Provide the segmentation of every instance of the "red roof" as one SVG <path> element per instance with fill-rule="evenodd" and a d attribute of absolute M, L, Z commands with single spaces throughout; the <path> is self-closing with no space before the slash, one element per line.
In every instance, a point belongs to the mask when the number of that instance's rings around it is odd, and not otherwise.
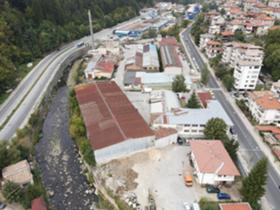
<path fill-rule="evenodd" d="M 225 37 L 230 36 L 234 36 L 234 33 L 231 31 L 225 31 L 220 34 Z"/>
<path fill-rule="evenodd" d="M 240 174 L 234 163 L 227 152 L 223 144 L 220 140 L 191 140 L 190 142 L 191 150 L 193 154 L 200 173 L 212 173 L 220 175 L 235 176 L 240 176 Z"/>
<path fill-rule="evenodd" d="M 252 209 L 249 203 L 245 202 L 243 203 L 223 203 L 219 204 L 220 209 L 223 210 L 252 210 Z"/>
<path fill-rule="evenodd" d="M 166 38 L 162 38 L 160 42 L 161 47 L 162 46 L 167 45 L 177 45 L 177 41 L 175 37 L 164 37 Z"/>
<path fill-rule="evenodd" d="M 41 197 L 39 197 L 33 200 L 32 201 L 32 210 L 47 210 L 46 204 L 43 198 Z"/>
<path fill-rule="evenodd" d="M 212 99 L 212 95 L 208 92 L 198 92 L 197 94 L 200 100 L 204 107 L 208 107 L 207 106 L 208 101 Z"/>
<path fill-rule="evenodd" d="M 107 73 L 113 73 L 115 66 L 113 62 L 109 61 L 100 61 L 102 62 L 98 62 L 96 68 L 97 69 L 98 69 Z"/>
<path fill-rule="evenodd" d="M 274 134 L 280 134 L 280 128 L 279 128 L 275 126 L 269 126 L 271 125 L 265 126 L 259 125 L 255 127 L 257 128 L 257 129 L 262 132 L 270 132 Z"/>
<path fill-rule="evenodd" d="M 87 134 L 93 148 L 94 149 L 101 149 L 121 142 L 129 139 L 146 137 L 147 136 L 154 136 L 154 134 L 137 110 L 131 103 L 115 82 L 111 81 L 105 81 L 101 82 L 97 82 L 89 84 L 85 84 L 75 87 L 76 94 L 82 114 L 87 130 Z"/>

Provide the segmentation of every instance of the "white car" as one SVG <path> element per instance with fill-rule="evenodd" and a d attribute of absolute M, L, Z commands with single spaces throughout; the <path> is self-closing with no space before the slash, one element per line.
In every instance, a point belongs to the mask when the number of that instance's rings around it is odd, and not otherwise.
<path fill-rule="evenodd" d="M 192 208 L 191 209 L 191 204 L 187 202 L 184 202 L 183 205 L 184 205 L 184 209 L 187 210 L 191 210 Z"/>

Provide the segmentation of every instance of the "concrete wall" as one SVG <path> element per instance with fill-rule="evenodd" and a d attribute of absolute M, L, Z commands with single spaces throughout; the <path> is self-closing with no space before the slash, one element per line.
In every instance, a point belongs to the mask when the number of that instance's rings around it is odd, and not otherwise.
<path fill-rule="evenodd" d="M 141 138 L 135 139 L 130 139 L 120 143 L 101 149 L 95 151 L 94 153 L 97 164 L 102 164 L 110 161 L 111 160 L 135 153 L 140 151 L 154 146 L 154 142 L 155 136 L 150 136 L 148 137 Z"/>
<path fill-rule="evenodd" d="M 177 140 L 178 134 L 176 133 L 171 135 L 155 140 L 155 147 L 157 148 L 161 148 L 167 146 L 171 144 L 176 144 L 177 142 Z"/>

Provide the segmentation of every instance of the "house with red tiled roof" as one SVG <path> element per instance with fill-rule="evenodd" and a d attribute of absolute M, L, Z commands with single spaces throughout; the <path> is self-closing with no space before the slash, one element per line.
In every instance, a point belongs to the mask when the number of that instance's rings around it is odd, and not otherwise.
<path fill-rule="evenodd" d="M 195 172 L 194 173 L 198 183 L 202 185 L 209 184 L 213 185 L 224 184 L 232 184 L 234 181 L 236 176 L 241 176 L 238 170 L 225 148 L 223 144 L 220 140 L 190 140 L 191 153 L 190 158 L 193 163 Z"/>
<path fill-rule="evenodd" d="M 47 210 L 47 207 L 45 202 L 43 198 L 41 197 L 39 197 L 37 198 L 33 200 L 32 201 L 32 205 L 31 203 L 32 210 Z"/>
<path fill-rule="evenodd" d="M 248 97 L 248 107 L 253 117 L 257 120 L 259 124 L 267 125 L 271 124 L 275 124 L 276 126 L 280 126 L 280 102 L 277 95 L 275 94 L 271 91 L 252 91 L 254 92 L 249 92 Z"/>
<path fill-rule="evenodd" d="M 251 206 L 250 205 L 248 202 L 243 202 L 239 203 L 220 203 L 219 206 L 220 210 L 252 210 Z"/>
<path fill-rule="evenodd" d="M 75 87 L 75 92 L 86 128 L 87 135 L 95 155 L 96 163 L 102 163 L 107 162 L 113 159 L 128 155 L 147 148 L 154 145 L 155 134 L 154 133 L 135 107 L 131 103 L 127 97 L 115 82 L 111 81 L 94 82 L 96 83 L 83 84 Z"/>

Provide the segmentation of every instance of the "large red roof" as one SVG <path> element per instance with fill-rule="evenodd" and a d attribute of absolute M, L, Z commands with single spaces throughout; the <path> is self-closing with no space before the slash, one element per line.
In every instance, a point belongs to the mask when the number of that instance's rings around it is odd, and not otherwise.
<path fill-rule="evenodd" d="M 142 117 L 130 102 L 128 99 L 115 82 L 111 81 L 104 82 L 97 82 L 89 84 L 84 84 L 76 87 L 75 90 L 76 94 L 83 117 L 87 130 L 88 137 L 90 140 L 93 149 L 99 149 L 113 145 L 132 138 L 139 138 L 147 136 L 153 136 L 154 134 Z"/>
<path fill-rule="evenodd" d="M 166 38 L 162 38 L 160 42 L 160 46 L 171 45 L 177 46 L 175 45 L 177 45 L 177 41 L 175 37 L 164 37 Z"/>
<path fill-rule="evenodd" d="M 240 176 L 240 174 L 234 163 L 227 152 L 223 144 L 220 140 L 191 140 L 190 142 L 191 150 L 193 154 L 198 167 L 200 173 L 212 173 L 220 175 L 235 176 Z"/>

